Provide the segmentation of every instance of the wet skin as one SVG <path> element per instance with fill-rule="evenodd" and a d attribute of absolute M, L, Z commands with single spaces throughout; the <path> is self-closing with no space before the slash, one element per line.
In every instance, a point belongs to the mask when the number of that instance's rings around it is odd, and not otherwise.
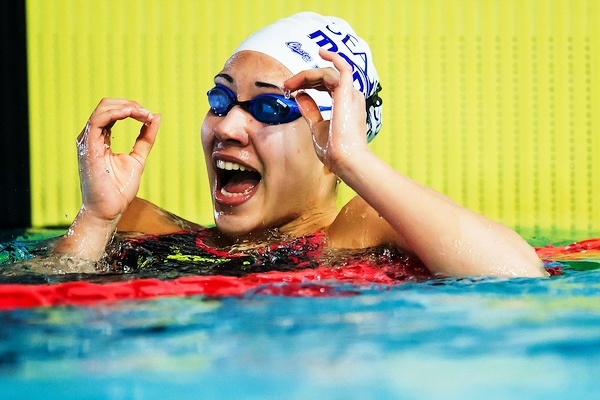
<path fill-rule="evenodd" d="M 319 160 L 313 148 L 313 139 L 307 122 L 303 117 L 287 124 L 271 125 L 257 121 L 246 111 L 236 105 L 224 116 L 218 116 L 209 110 L 202 125 L 201 136 L 214 206 L 215 223 L 222 232 L 233 235 L 242 235 L 275 227 L 284 233 L 298 236 L 324 229 L 331 224 L 337 214 L 335 206 L 335 177 Z M 284 81 L 292 76 L 290 71 L 273 58 L 258 52 L 242 51 L 230 58 L 214 81 L 231 89 L 239 101 L 245 101 L 266 93 L 283 94 L 282 86 Z M 259 181 L 246 185 L 243 194 L 232 195 L 224 190 L 226 174 L 217 168 L 217 161 L 234 163 L 257 172 L 260 177 Z"/>
<path fill-rule="evenodd" d="M 353 86 L 352 68 L 340 55 L 322 50 L 318 53 L 334 67 L 306 70 L 294 75 L 276 60 L 262 53 L 243 51 L 232 56 L 214 81 L 230 88 L 241 102 L 263 93 L 285 93 L 288 89 L 295 97 L 304 118 L 286 124 L 270 125 L 259 122 L 239 106 L 234 106 L 226 116 L 218 116 L 209 111 L 202 125 L 201 135 L 213 199 L 215 223 L 223 235 L 241 240 L 274 229 L 291 236 L 300 236 L 321 230 L 325 233 L 330 246 L 355 248 L 390 244 L 413 253 L 435 274 L 447 276 L 465 275 L 542 276 L 547 275 L 533 249 L 514 231 L 455 203 L 443 195 L 414 181 L 390 167 L 368 148 L 365 135 L 365 98 Z M 153 205 L 135 197 L 146 158 L 154 142 L 160 120 L 160 115 L 150 113 L 134 102 L 118 99 L 103 99 L 93 114 L 78 142 L 83 198 L 82 208 L 65 237 L 59 243 L 55 252 L 91 260 L 99 259 L 116 228 L 151 233 L 166 233 L 199 226 L 176 218 Z M 131 154 L 113 154 L 110 150 L 110 130 L 117 120 L 133 117 L 144 124 Z M 326 90 L 333 98 L 332 120 L 324 121 L 314 101 L 302 89 Z M 359 194 L 337 213 L 335 187 L 337 176 Z M 234 172 L 242 166 L 246 172 Z"/>

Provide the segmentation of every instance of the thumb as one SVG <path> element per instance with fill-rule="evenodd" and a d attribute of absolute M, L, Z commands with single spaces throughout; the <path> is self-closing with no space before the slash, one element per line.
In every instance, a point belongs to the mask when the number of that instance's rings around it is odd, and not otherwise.
<path fill-rule="evenodd" d="M 162 116 L 161 114 L 149 114 L 147 122 L 143 125 L 132 149 L 130 155 L 138 160 L 143 167 L 156 139 Z"/>
<path fill-rule="evenodd" d="M 304 92 L 299 92 L 295 97 L 297 103 L 301 113 L 307 122 L 308 122 L 311 129 L 319 123 L 323 121 L 323 118 L 317 104 L 309 95 Z"/>
<path fill-rule="evenodd" d="M 330 121 L 324 120 L 318 106 L 312 98 L 307 94 L 303 92 L 299 92 L 295 98 L 301 113 L 309 125 L 313 138 L 313 143 L 318 156 L 323 162 L 326 152 L 328 140 L 329 124 Z"/>

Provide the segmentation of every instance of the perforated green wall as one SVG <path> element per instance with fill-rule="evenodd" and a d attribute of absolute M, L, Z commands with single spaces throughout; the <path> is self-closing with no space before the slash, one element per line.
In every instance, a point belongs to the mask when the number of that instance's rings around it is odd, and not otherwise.
<path fill-rule="evenodd" d="M 94 107 L 103 96 L 131 98 L 164 116 L 161 130 L 144 175 L 140 195 L 184 217 L 204 223 L 213 222 L 199 139 L 199 127 L 207 108 L 205 93 L 228 55 L 247 34 L 279 18 L 304 9 L 346 18 L 371 45 L 383 86 L 384 128 L 371 147 L 399 171 L 444 193 L 464 205 L 529 234 L 553 236 L 557 231 L 584 237 L 600 233 L 600 1 L 590 0 L 555 1 L 545 0 L 335 1 L 223 0 L 218 2 L 157 0 L 52 1 L 27 0 L 33 222 L 34 226 L 69 224 L 79 208 L 80 199 L 74 141 Z M 115 127 L 115 149 L 129 150 L 138 127 L 126 122 Z M 351 192 L 344 187 L 341 201 L 347 200 Z"/>

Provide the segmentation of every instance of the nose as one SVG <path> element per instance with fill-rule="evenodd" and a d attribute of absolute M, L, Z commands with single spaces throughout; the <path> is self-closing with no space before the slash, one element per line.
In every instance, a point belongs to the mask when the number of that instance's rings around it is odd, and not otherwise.
<path fill-rule="evenodd" d="M 248 125 L 248 117 L 246 112 L 239 106 L 235 106 L 225 115 L 220 117 L 216 116 L 218 122 L 215 124 L 213 131 L 217 140 L 228 143 L 234 143 L 243 146 L 248 144 L 249 137 L 246 130 Z"/>

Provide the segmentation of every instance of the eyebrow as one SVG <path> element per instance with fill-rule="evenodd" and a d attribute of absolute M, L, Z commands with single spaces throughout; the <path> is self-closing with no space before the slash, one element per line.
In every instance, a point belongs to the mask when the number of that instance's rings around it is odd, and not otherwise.
<path fill-rule="evenodd" d="M 277 85 L 266 82 L 259 81 L 255 81 L 255 86 L 260 88 L 264 88 L 281 89 L 281 87 Z M 228 74 L 224 73 L 220 73 L 215 76 L 215 79 L 220 78 L 222 78 L 232 84 L 234 81 L 233 77 Z"/>
<path fill-rule="evenodd" d="M 258 81 L 254 83 L 257 87 L 268 88 L 278 89 L 281 90 L 281 88 L 280 86 L 265 82 Z"/>
<path fill-rule="evenodd" d="M 214 79 L 221 78 L 225 79 L 226 80 L 230 83 L 233 83 L 233 78 L 229 75 L 224 73 L 220 73 L 216 75 Z"/>

